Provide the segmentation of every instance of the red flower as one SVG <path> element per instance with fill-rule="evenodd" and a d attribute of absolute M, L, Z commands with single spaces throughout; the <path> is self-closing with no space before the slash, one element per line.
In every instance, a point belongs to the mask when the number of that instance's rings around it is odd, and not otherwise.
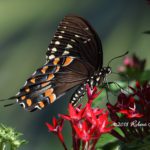
<path fill-rule="evenodd" d="M 85 120 L 81 122 L 77 122 L 79 123 L 73 125 L 74 129 L 75 129 L 76 133 L 78 136 L 78 137 L 84 141 L 88 141 L 93 139 L 93 130 L 90 130 L 90 126 L 86 120 Z"/>
<path fill-rule="evenodd" d="M 69 104 L 68 109 L 69 115 L 64 115 L 60 114 L 59 116 L 66 120 L 73 121 L 80 121 L 78 120 L 82 119 L 83 115 L 85 109 L 80 109 L 80 107 L 76 107 L 76 108 L 71 105 L 73 104 Z"/>
<path fill-rule="evenodd" d="M 136 111 L 136 108 L 135 103 L 133 108 L 131 107 L 128 108 L 130 109 L 124 109 L 118 111 L 122 114 L 123 114 L 128 118 L 142 118 L 140 117 L 144 116 Z"/>
<path fill-rule="evenodd" d="M 64 121 L 65 120 L 61 119 L 57 120 L 54 116 L 53 118 L 53 122 L 52 120 L 53 124 L 54 125 L 52 125 L 48 123 L 46 123 L 47 128 L 48 126 L 49 131 L 57 135 L 63 146 L 65 150 L 67 150 L 67 148 L 64 142 L 64 138 L 63 137 L 62 132 Z"/>
<path fill-rule="evenodd" d="M 90 88 L 88 84 L 86 86 L 88 99 L 88 103 L 92 103 L 94 99 L 98 97 L 103 90 L 103 89 L 98 92 L 97 91 L 97 87 L 96 86 L 92 89 Z"/>
<path fill-rule="evenodd" d="M 52 132 L 53 132 L 58 135 L 60 140 L 64 142 L 64 141 L 61 131 L 62 133 L 63 125 L 64 120 L 63 119 L 59 120 L 55 120 L 57 119 L 54 117 L 53 118 L 53 125 L 52 125 L 48 123 L 46 123 L 46 125 L 51 133 Z"/>

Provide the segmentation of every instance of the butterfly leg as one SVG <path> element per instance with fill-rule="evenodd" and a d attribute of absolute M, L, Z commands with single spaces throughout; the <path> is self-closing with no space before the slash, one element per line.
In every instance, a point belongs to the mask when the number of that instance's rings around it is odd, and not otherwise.
<path fill-rule="evenodd" d="M 82 85 L 76 90 L 71 99 L 70 102 L 73 106 L 76 106 L 77 104 L 82 98 L 85 94 L 86 89 L 86 85 L 84 84 Z"/>

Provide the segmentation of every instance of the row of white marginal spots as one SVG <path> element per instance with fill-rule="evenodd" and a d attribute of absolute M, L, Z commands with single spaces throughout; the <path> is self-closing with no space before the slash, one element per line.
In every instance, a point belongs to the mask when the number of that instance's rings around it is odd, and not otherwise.
<path fill-rule="evenodd" d="M 55 58 L 54 52 L 55 53 L 56 51 L 57 53 L 57 49 L 58 48 L 54 47 L 52 48 L 51 49 L 51 53 L 53 53 L 53 54 L 48 57 L 49 59 L 50 60 Z M 66 49 L 69 49 L 74 47 L 68 43 L 66 47 Z M 62 55 L 66 55 L 69 54 L 69 51 L 65 50 Z M 82 42 L 85 44 L 90 41 L 91 41 L 90 37 L 89 39 Z M 55 41 L 55 45 L 60 45 L 60 41 Z M 61 35 L 60 35 L 57 37 L 61 39 L 64 37 Z M 80 36 L 76 34 L 75 36 L 76 38 L 80 38 Z M 64 34 L 66 32 L 64 31 L 59 31 Z M 75 42 L 75 40 L 73 39 L 70 40 L 73 42 Z M 89 30 L 88 26 L 86 29 L 85 27 L 85 30 Z M 68 27 L 65 27 L 67 26 L 63 27 L 65 29 Z M 48 48 L 48 51 L 50 51 L 50 48 Z M 51 40 L 51 45 L 53 43 Z M 55 35 L 54 37 L 56 37 Z"/>

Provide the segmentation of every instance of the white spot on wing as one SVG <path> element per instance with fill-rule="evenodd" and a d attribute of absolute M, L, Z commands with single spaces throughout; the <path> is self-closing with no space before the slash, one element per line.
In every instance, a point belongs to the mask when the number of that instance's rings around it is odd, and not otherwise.
<path fill-rule="evenodd" d="M 40 110 L 42 109 L 37 105 L 33 108 L 36 108 Z"/>
<path fill-rule="evenodd" d="M 61 43 L 58 41 L 56 41 L 55 44 L 58 45 Z"/>
<path fill-rule="evenodd" d="M 19 92 L 15 95 L 17 96 L 21 93 Z"/>
<path fill-rule="evenodd" d="M 31 75 L 35 75 L 36 74 L 36 70 L 35 72 Z"/>
<path fill-rule="evenodd" d="M 64 51 L 62 55 L 65 55 L 69 54 L 69 51 Z"/>
<path fill-rule="evenodd" d="M 75 94 L 75 97 L 78 97 L 78 94 Z"/>
<path fill-rule="evenodd" d="M 79 38 L 80 36 L 79 35 L 75 35 L 75 37 Z"/>
<path fill-rule="evenodd" d="M 67 44 L 66 48 L 74 48 L 71 46 L 73 45 Z"/>
<path fill-rule="evenodd" d="M 59 36 L 57 37 L 62 39 L 63 37 L 64 36 Z"/>
<path fill-rule="evenodd" d="M 56 49 L 55 47 L 51 49 L 53 51 L 51 52 L 56 52 L 57 51 L 57 47 Z"/>
<path fill-rule="evenodd" d="M 70 40 L 73 42 L 75 42 L 75 40 L 73 39 Z"/>
<path fill-rule="evenodd" d="M 50 60 L 56 57 L 54 56 L 56 55 L 50 55 L 49 58 Z"/>
<path fill-rule="evenodd" d="M 27 80 L 24 85 L 25 87 L 27 84 Z"/>
<path fill-rule="evenodd" d="M 24 108 L 25 108 L 25 104 L 22 102 L 19 104 Z"/>
<path fill-rule="evenodd" d="M 61 33 L 65 33 L 65 31 L 60 31 Z"/>

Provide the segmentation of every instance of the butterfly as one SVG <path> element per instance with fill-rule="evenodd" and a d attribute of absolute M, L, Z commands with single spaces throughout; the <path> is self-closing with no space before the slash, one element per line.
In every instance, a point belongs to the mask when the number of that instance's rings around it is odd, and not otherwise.
<path fill-rule="evenodd" d="M 54 102 L 62 96 L 66 94 L 69 90 L 77 86 L 78 87 L 72 96 L 70 102 L 75 106 L 85 93 L 86 89 L 86 84 L 89 84 L 90 88 L 93 88 L 94 86 L 102 84 L 107 74 L 111 73 L 111 67 L 103 67 L 103 53 L 101 41 L 97 34 L 92 27 L 86 20 L 81 17 L 77 16 L 65 16 L 63 20 L 60 23 L 55 34 L 50 43 L 47 50 L 46 55 L 46 63 L 42 67 L 37 69 L 26 81 L 24 85 L 16 95 L 9 99 L 16 99 L 17 103 L 19 103 L 25 110 L 30 111 L 34 111 L 38 108 L 40 110 L 44 108 L 49 104 Z"/>

